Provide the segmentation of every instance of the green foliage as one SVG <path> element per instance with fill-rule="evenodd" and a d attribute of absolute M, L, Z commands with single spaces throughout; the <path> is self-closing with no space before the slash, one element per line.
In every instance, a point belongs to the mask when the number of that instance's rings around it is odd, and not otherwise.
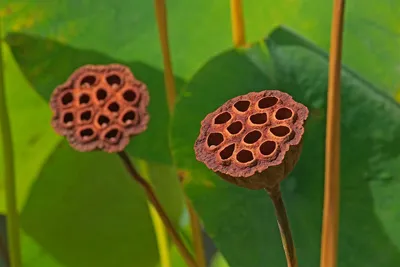
<path fill-rule="evenodd" d="M 175 161 L 178 168 L 187 170 L 191 179 L 188 191 L 209 232 L 232 267 L 284 266 L 284 257 L 271 204 L 266 194 L 237 188 L 222 181 L 194 159 L 193 144 L 204 116 L 232 97 L 252 91 L 280 89 L 292 94 L 296 100 L 307 105 L 311 110 L 302 157 L 294 172 L 282 185 L 302 266 L 317 266 L 322 205 L 327 67 L 327 57 L 321 49 L 327 50 L 329 46 L 331 14 L 331 5 L 319 0 L 243 1 L 246 21 L 246 35 L 251 42 L 258 40 L 282 22 L 314 42 L 314 46 L 284 29 L 273 32 L 268 41 L 268 48 L 261 43 L 246 50 L 232 50 L 229 2 L 205 0 L 189 1 L 167 0 L 169 33 L 175 78 L 179 90 L 196 73 L 180 97 L 172 129 L 172 137 L 168 136 L 169 118 L 164 89 L 162 59 L 155 19 L 153 1 L 90 1 L 67 0 L 32 1 L 6 0 L 0 2 L 0 17 L 8 34 L 4 45 L 7 105 L 10 115 L 16 166 L 18 203 L 22 213 L 22 235 L 24 267 L 127 266 L 154 267 L 158 260 L 154 232 L 143 194 L 129 179 L 115 156 L 96 153 L 82 154 L 72 151 L 53 131 L 49 123 L 51 115 L 47 102 L 53 88 L 64 81 L 75 68 L 83 64 L 104 64 L 116 62 L 129 66 L 137 78 L 148 84 L 151 97 L 149 109 L 151 118 L 148 131 L 133 140 L 128 149 L 130 155 L 147 161 L 150 179 L 176 223 L 182 206 L 182 196 L 171 163 Z M 400 86 L 398 47 L 400 43 L 398 23 L 400 2 L 353 0 L 347 4 L 343 62 L 354 70 L 343 69 L 342 178 L 342 198 L 339 267 L 356 266 L 400 266 L 400 233 L 396 224 L 398 220 L 399 160 L 399 106 L 383 94 L 394 95 Z M 3 179 L 0 176 L 0 213 L 5 213 Z M 172 267 L 184 266 L 173 247 Z M 170 152 L 170 137 L 172 141 L 174 160 Z M 373 86 L 359 76 L 377 85 Z"/>
<path fill-rule="evenodd" d="M 285 261 L 271 203 L 266 193 L 238 188 L 223 181 L 197 161 L 192 148 L 200 127 L 199 121 L 231 97 L 263 89 L 279 89 L 289 93 L 298 101 L 308 106 L 311 115 L 307 123 L 302 156 L 295 170 L 283 184 L 282 188 L 295 238 L 299 259 L 299 265 L 318 266 L 319 260 L 323 189 L 326 97 L 328 67 L 326 58 L 313 49 L 312 45 L 283 28 L 277 28 L 266 41 L 268 49 L 262 44 L 257 44 L 245 51 L 229 50 L 212 59 L 193 77 L 176 107 L 172 135 L 173 152 L 178 166 L 190 172 L 192 182 L 188 187 L 188 192 L 204 221 L 207 232 L 211 235 L 231 266 L 283 266 Z M 394 199 L 400 184 L 399 168 L 400 154 L 398 149 L 400 142 L 399 105 L 366 82 L 344 69 L 342 75 L 342 111 L 341 194 L 342 204 L 341 208 L 339 266 L 398 266 L 400 262 L 400 231 L 396 229 L 398 213 Z"/>

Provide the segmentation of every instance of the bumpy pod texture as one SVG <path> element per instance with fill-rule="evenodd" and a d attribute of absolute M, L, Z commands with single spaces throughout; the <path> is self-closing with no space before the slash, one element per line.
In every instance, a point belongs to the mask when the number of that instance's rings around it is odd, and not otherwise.
<path fill-rule="evenodd" d="M 116 64 L 109 65 L 86 65 L 76 70 L 65 83 L 55 88 L 51 97 L 50 105 L 53 112 L 52 125 L 56 132 L 66 137 L 72 147 L 79 151 L 103 150 L 110 153 L 122 151 L 127 145 L 131 136 L 139 134 L 146 130 L 149 119 L 147 108 L 149 101 L 149 97 L 146 85 L 136 79 L 127 67 Z"/>
<path fill-rule="evenodd" d="M 272 188 L 285 178 L 293 169 L 300 156 L 305 121 L 308 116 L 308 109 L 303 105 L 294 101 L 290 95 L 276 90 L 266 90 L 258 93 L 254 92 L 234 98 L 228 101 L 215 111 L 207 115 L 202 122 L 199 136 L 195 143 L 196 158 L 224 179 L 239 186 L 254 189 Z"/>

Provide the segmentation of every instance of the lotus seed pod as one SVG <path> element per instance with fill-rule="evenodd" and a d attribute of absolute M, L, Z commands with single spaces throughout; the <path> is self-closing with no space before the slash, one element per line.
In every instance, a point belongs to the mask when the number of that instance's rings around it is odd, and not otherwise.
<path fill-rule="evenodd" d="M 195 143 L 196 158 L 225 180 L 239 186 L 251 189 L 270 189 L 276 186 L 292 171 L 300 156 L 302 144 L 302 138 L 304 131 L 304 124 L 308 116 L 308 109 L 303 105 L 294 101 L 290 95 L 276 90 L 267 90 L 260 92 L 254 92 L 231 99 L 225 103 L 215 111 L 207 115 L 201 123 L 200 133 Z"/>
<path fill-rule="evenodd" d="M 72 147 L 79 151 L 103 150 L 110 153 L 122 151 L 129 143 L 130 137 L 141 133 L 146 130 L 149 119 L 147 108 L 149 101 L 149 95 L 145 84 L 137 80 L 127 67 L 116 64 L 109 65 L 87 65 L 78 69 L 69 77 L 65 83 L 56 87 L 51 96 L 50 105 L 53 112 L 52 125 L 57 133 L 66 137 Z"/>

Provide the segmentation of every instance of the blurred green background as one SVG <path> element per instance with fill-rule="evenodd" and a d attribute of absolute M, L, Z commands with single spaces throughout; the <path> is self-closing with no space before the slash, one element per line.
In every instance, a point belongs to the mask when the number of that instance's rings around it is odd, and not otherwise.
<path fill-rule="evenodd" d="M 15 158 L 18 204 L 21 214 L 23 267 L 86 267 L 90 266 L 147 267 L 159 266 L 159 256 L 153 219 L 141 189 L 131 181 L 116 156 L 98 152 L 80 153 L 73 151 L 64 139 L 54 133 L 50 125 L 51 112 L 47 102 L 54 87 L 65 81 L 75 68 L 85 64 L 121 63 L 130 67 L 136 77 L 147 84 L 151 96 L 149 129 L 130 143 L 128 151 L 138 164 L 142 173 L 151 181 L 173 221 L 190 237 L 181 188 L 176 176 L 176 169 L 185 171 L 187 181 L 185 190 L 202 219 L 206 231 L 222 254 L 213 257 L 212 267 L 230 266 L 234 267 L 285 266 L 285 260 L 271 204 L 266 194 L 235 187 L 222 181 L 195 159 L 193 147 L 203 117 L 232 97 L 254 91 L 277 89 L 287 92 L 310 109 L 310 116 L 305 135 L 303 153 L 298 165 L 282 186 L 283 193 L 294 234 L 300 266 L 318 266 L 322 209 L 327 68 L 332 7 L 330 0 L 243 0 L 247 41 L 253 45 L 245 49 L 232 49 L 229 1 L 197 0 L 167 0 L 169 37 L 175 78 L 179 95 L 172 119 L 168 114 L 163 78 L 163 66 L 153 1 L 133 0 L 110 1 L 102 0 L 0 0 L 0 16 L 3 28 L 2 41 L 7 108 L 10 116 Z M 352 0 L 346 4 L 343 56 L 342 99 L 341 210 L 338 267 L 400 267 L 400 148 L 400 98 L 400 1 Z M 5 215 L 4 176 L 0 172 L 0 213 Z M 185 266 L 173 246 L 171 250 L 171 267 Z M 0 170 L 4 170 L 3 156 L 0 152 Z"/>

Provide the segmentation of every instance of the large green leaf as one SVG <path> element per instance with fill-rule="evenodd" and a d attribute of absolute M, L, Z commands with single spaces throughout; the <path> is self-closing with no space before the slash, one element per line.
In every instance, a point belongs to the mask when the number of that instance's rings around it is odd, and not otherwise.
<path fill-rule="evenodd" d="M 323 183 L 326 95 L 328 67 L 326 57 L 289 41 L 283 46 L 281 40 L 273 40 L 274 36 L 282 36 L 279 28 L 268 41 L 269 52 L 263 44 L 259 44 L 246 51 L 230 50 L 212 59 L 193 77 L 177 105 L 172 130 L 172 141 L 173 153 L 179 168 L 186 169 L 192 179 L 188 187 L 188 192 L 204 221 L 206 229 L 232 267 L 284 266 L 285 260 L 271 202 L 265 192 L 248 190 L 228 184 L 195 160 L 193 145 L 198 133 L 201 119 L 231 97 L 263 89 L 280 89 L 293 95 L 294 99 L 308 106 L 310 113 L 304 138 L 303 153 L 297 166 L 290 176 L 282 183 L 282 189 L 293 231 L 300 265 L 318 266 L 319 262 Z M 400 160 L 400 107 L 390 98 L 381 94 L 368 84 L 343 69 L 342 82 L 342 111 L 341 194 L 342 198 L 339 243 L 339 267 L 356 266 L 400 266 L 400 232 L 397 226 L 400 214 L 397 208 L 400 199 L 397 192 L 400 188 L 399 164 Z"/>
<path fill-rule="evenodd" d="M 100 152 L 82 153 L 74 151 L 66 142 L 62 142 L 49 159 L 43 168 L 39 177 L 32 187 L 30 195 L 21 217 L 21 224 L 24 231 L 30 238 L 28 243 L 23 243 L 24 254 L 31 255 L 33 246 L 31 242 L 42 248 L 42 253 L 51 256 L 63 267 L 112 266 L 136 266 L 150 267 L 155 266 L 158 260 L 158 252 L 152 223 L 148 210 L 148 205 L 141 187 L 131 180 L 118 156 Z M 182 206 L 181 194 L 165 208 L 174 222 L 178 223 Z M 173 183 L 178 179 L 170 180 L 167 167 L 160 168 L 165 180 Z M 169 186 L 163 185 L 164 195 L 159 194 L 161 201 L 167 202 Z M 42 260 L 30 261 L 27 257 L 27 266 L 42 266 Z M 156 173 L 154 165 L 152 174 Z"/>
<path fill-rule="evenodd" d="M 10 119 L 15 161 L 16 181 L 18 204 L 20 208 L 25 204 L 25 200 L 30 188 L 32 182 L 36 177 L 41 168 L 43 163 L 50 154 L 55 145 L 60 141 L 60 137 L 55 134 L 49 122 L 51 117 L 51 113 L 48 105 L 31 87 L 22 74 L 13 60 L 11 53 L 5 44 L 3 45 L 4 57 L 4 68 L 7 106 Z M 4 166 L 2 145 L 0 141 L 0 213 L 5 213 L 5 193 L 3 172 Z"/>
<path fill-rule="evenodd" d="M 23 32 L 57 40 L 84 49 L 93 49 L 121 61 L 131 61 L 138 60 L 157 68 L 163 68 L 154 10 L 154 1 L 131 0 L 119 1 L 100 1 L 60 0 L 34 1 L 18 0 L 3 0 L 0 6 L 0 14 L 4 15 L 5 30 Z M 400 14 L 400 1 L 353 0 L 346 5 L 346 21 L 344 37 L 344 62 L 376 84 L 383 86 L 392 94 L 400 87 L 398 63 L 400 59 L 400 55 L 397 51 L 400 44 L 398 21 Z M 167 4 L 170 42 L 175 73 L 187 79 L 210 57 L 229 47 L 231 43 L 231 33 L 229 1 L 199 0 L 184 1 L 176 0 L 167 0 Z M 322 48 L 327 49 L 329 45 L 332 6 L 331 2 L 316 0 L 283 0 L 279 1 L 257 0 L 245 0 L 243 4 L 248 41 L 252 42 L 261 38 L 279 24 L 288 25 L 318 44 Z"/>
<path fill-rule="evenodd" d="M 74 70 L 79 67 L 86 64 L 101 64 L 120 63 L 129 67 L 137 78 L 143 81 L 147 84 L 151 99 L 148 109 L 151 116 L 148 128 L 145 132 L 134 138 L 127 149 L 133 155 L 147 160 L 164 163 L 171 163 L 167 133 L 169 118 L 164 87 L 163 73 L 159 70 L 137 61 L 133 62 L 129 62 L 117 61 L 100 53 L 89 50 L 80 50 L 51 40 L 20 34 L 9 34 L 6 39 L 16 59 L 19 63 L 25 75 L 39 93 L 48 101 L 52 92 L 57 85 L 63 83 Z M 177 86 L 180 87 L 184 84 L 182 79 L 177 78 Z"/>

